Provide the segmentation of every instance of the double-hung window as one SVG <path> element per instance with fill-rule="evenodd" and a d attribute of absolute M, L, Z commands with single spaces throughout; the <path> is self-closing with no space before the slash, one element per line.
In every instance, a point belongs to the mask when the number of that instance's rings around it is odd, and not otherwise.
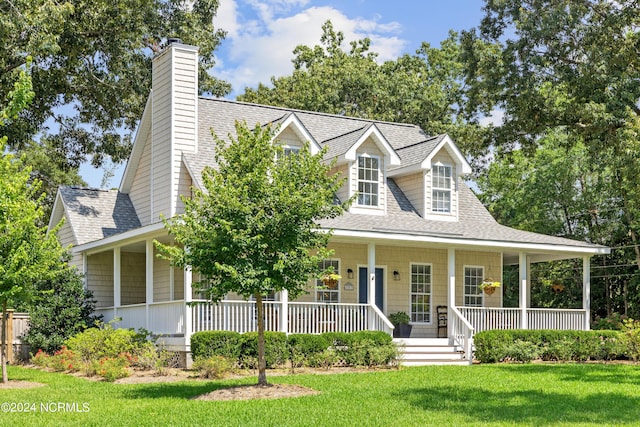
<path fill-rule="evenodd" d="M 316 301 L 328 303 L 339 303 L 340 298 L 339 291 L 339 281 L 335 281 L 332 283 L 325 283 L 320 279 L 316 279 Z M 320 264 L 320 268 L 323 270 L 331 270 L 337 275 L 339 271 L 339 260 L 323 260 Z"/>
<path fill-rule="evenodd" d="M 481 307 L 483 304 L 482 290 L 480 286 L 484 279 L 484 267 L 465 266 L 464 269 L 464 306 Z"/>
<path fill-rule="evenodd" d="M 445 213 L 450 213 L 451 211 L 452 174 L 452 170 L 451 166 L 439 165 L 435 165 L 432 169 L 432 212 Z"/>
<path fill-rule="evenodd" d="M 411 264 L 411 290 L 410 294 L 411 298 L 411 322 L 422 323 L 431 323 L 431 292 L 432 276 L 431 265 L 427 264 Z"/>
<path fill-rule="evenodd" d="M 379 159 L 376 157 L 372 157 L 358 156 L 358 205 L 365 206 L 370 206 L 377 207 L 379 202 Z"/>

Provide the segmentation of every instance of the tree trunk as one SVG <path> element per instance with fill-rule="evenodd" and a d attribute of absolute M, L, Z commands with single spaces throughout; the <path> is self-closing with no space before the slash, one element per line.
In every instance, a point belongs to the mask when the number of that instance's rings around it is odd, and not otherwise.
<path fill-rule="evenodd" d="M 2 314 L 1 329 L 2 327 L 1 337 L 0 356 L 2 368 L 2 380 L 3 384 L 8 384 L 7 361 L 7 351 L 6 347 L 7 339 L 7 333 L 6 329 L 7 323 L 7 302 L 5 299 L 2 304 Z"/>
<path fill-rule="evenodd" d="M 264 308 L 263 304 L 262 295 L 258 294 L 254 297 L 256 297 L 256 302 L 258 321 L 258 386 L 267 386 L 266 371 L 265 346 L 264 331 Z"/>

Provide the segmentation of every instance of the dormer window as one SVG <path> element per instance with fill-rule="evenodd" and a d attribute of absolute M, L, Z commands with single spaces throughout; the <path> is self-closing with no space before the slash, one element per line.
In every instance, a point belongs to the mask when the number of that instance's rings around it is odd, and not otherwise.
<path fill-rule="evenodd" d="M 379 176 L 380 172 L 379 167 L 379 159 L 376 157 L 372 157 L 358 156 L 358 197 L 357 199 L 358 205 L 377 207 L 379 203 Z"/>
<path fill-rule="evenodd" d="M 300 147 L 290 146 L 284 146 L 283 148 L 283 152 L 284 156 L 288 156 L 293 154 L 297 154 L 299 153 L 301 148 Z"/>
<path fill-rule="evenodd" d="M 452 172 L 451 166 L 441 165 L 434 165 L 432 171 L 432 212 L 443 213 L 451 213 Z"/>

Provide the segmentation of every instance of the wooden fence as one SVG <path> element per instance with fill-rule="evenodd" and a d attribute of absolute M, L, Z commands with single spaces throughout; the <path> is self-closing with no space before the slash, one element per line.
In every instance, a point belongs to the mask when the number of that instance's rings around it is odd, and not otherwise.
<path fill-rule="evenodd" d="M 6 322 L 7 352 L 7 360 L 11 363 L 18 359 L 25 359 L 28 355 L 27 345 L 22 341 L 22 337 L 28 329 L 29 325 L 29 315 L 26 313 L 16 313 L 12 310 L 8 310 Z"/>

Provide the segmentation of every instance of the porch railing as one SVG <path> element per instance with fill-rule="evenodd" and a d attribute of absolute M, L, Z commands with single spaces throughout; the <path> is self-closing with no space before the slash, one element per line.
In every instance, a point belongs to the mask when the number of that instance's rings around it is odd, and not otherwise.
<path fill-rule="evenodd" d="M 290 333 L 304 333 L 317 334 L 325 332 L 350 332 L 370 329 L 381 330 L 391 333 L 393 326 L 382 313 L 366 304 L 345 304 L 339 303 L 331 304 L 321 303 L 289 302 L 287 306 L 287 322 L 283 325 L 282 302 L 266 301 L 264 305 L 264 323 L 266 331 L 280 331 Z M 199 300 L 191 303 L 193 332 L 208 330 L 229 330 L 243 333 L 257 331 L 257 309 L 254 301 L 221 301 L 217 305 L 205 300 Z"/>
<path fill-rule="evenodd" d="M 492 329 L 523 329 L 525 326 L 522 321 L 522 310 L 518 308 L 461 307 L 457 307 L 462 316 L 466 318 L 473 327 L 476 333 Z M 587 311 L 580 309 L 558 309 L 528 308 L 526 311 L 526 329 L 585 330 Z"/>
<path fill-rule="evenodd" d="M 451 325 L 452 330 L 451 332 L 453 337 L 454 345 L 462 347 L 464 351 L 464 358 L 471 363 L 473 360 L 473 354 L 472 350 L 473 346 L 473 340 L 474 328 L 457 307 L 451 307 L 452 318 Z"/>
<path fill-rule="evenodd" d="M 122 306 L 116 308 L 112 307 L 108 307 L 96 308 L 96 313 L 103 315 L 103 321 L 108 322 L 117 317 L 121 319 L 114 327 L 123 328 L 131 328 L 135 329 L 144 328 L 149 330 L 156 334 L 171 335 L 177 335 L 184 334 L 185 330 L 185 304 L 183 300 L 157 302 L 149 304 L 149 318 L 147 323 L 147 306 L 145 303 Z"/>

